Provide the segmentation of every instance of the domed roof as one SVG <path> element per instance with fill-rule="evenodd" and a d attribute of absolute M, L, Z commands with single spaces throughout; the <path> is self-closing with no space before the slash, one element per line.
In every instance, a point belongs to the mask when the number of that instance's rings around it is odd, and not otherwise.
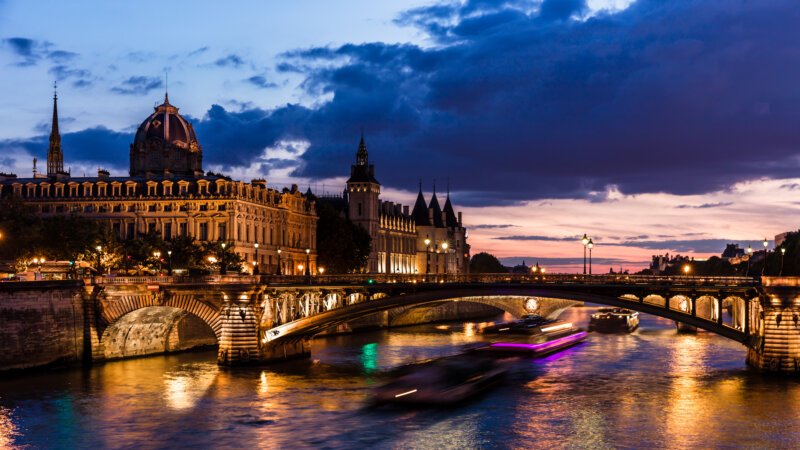
<path fill-rule="evenodd" d="M 155 107 L 155 111 L 140 125 L 135 136 L 133 147 L 138 148 L 149 147 L 155 144 L 159 146 L 174 146 L 186 149 L 197 147 L 197 138 L 192 125 L 178 113 L 178 108 L 170 104 L 166 94 L 164 103 Z"/>

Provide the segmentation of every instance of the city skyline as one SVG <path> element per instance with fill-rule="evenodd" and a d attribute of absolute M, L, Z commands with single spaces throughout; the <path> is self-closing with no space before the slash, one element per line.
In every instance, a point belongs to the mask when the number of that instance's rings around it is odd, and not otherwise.
<path fill-rule="evenodd" d="M 299 7 L 264 10 L 248 19 L 255 25 L 260 17 L 276 27 L 267 31 L 251 25 L 252 37 L 229 27 L 234 16 L 209 6 L 187 13 L 200 30 L 216 22 L 223 26 L 209 34 L 146 23 L 141 42 L 118 26 L 125 12 L 93 9 L 81 17 L 50 4 L 38 25 L 26 20 L 34 7 L 20 2 L 0 2 L 4 95 L 0 133 L 0 170 L 29 176 L 33 157 L 45 160 L 53 79 L 58 80 L 65 166 L 92 174 L 100 165 L 115 174 L 126 174 L 127 151 L 140 116 L 164 95 L 164 72 L 169 73 L 171 98 L 195 125 L 208 159 L 206 170 L 220 171 L 240 179 L 267 177 L 267 183 L 343 187 L 342 169 L 349 165 L 362 126 L 387 199 L 412 204 L 421 177 L 429 197 L 435 176 L 439 193 L 445 191 L 447 172 L 454 201 L 466 215 L 473 252 L 490 251 L 510 264 L 523 260 L 569 271 L 580 270 L 582 251 L 579 239 L 585 232 L 595 240 L 595 271 L 644 268 L 652 254 L 678 252 L 702 257 L 721 253 L 727 241 L 755 247 L 763 238 L 798 228 L 795 200 L 800 93 L 791 84 L 800 71 L 791 51 L 799 37 L 783 32 L 797 14 L 788 2 L 735 3 L 677 2 L 667 6 L 641 0 L 629 3 L 527 2 L 409 3 L 392 7 L 355 3 L 342 12 L 305 17 Z M 85 21 L 99 25 L 78 37 L 68 29 Z M 331 27 L 304 34 L 321 20 Z M 133 18 L 153 8 L 137 6 Z M 308 2 L 301 7 L 326 8 L 322 3 Z M 688 24 L 677 23 L 682 14 L 691 18 Z M 232 135 L 251 138 L 230 143 Z"/>

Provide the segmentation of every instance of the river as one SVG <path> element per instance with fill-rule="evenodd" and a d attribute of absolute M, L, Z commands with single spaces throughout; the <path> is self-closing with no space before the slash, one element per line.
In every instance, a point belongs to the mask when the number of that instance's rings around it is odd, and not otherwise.
<path fill-rule="evenodd" d="M 463 344 L 480 340 L 476 324 L 427 325 L 314 339 L 310 359 L 257 368 L 219 368 L 213 351 L 114 361 L 88 369 L 61 370 L 0 379 L 0 447 L 61 448 L 317 447 L 334 448 L 487 448 L 729 447 L 734 446 L 791 448 L 800 440 L 800 380 L 758 374 L 746 368 L 743 346 L 710 333 L 677 334 L 673 322 L 643 314 L 640 328 L 631 335 L 590 334 L 587 343 L 540 360 L 519 360 L 503 385 L 459 408 L 415 410 L 367 407 L 371 387 L 387 380 L 386 370 L 412 361 L 455 353 Z M 593 307 L 570 309 L 561 317 L 585 328 Z"/>

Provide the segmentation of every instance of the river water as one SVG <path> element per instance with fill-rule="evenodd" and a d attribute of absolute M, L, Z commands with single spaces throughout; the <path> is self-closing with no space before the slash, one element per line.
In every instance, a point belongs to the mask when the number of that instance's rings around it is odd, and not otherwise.
<path fill-rule="evenodd" d="M 731 447 L 735 446 L 791 448 L 800 443 L 800 380 L 755 374 L 745 366 L 745 350 L 741 345 L 709 333 L 677 334 L 671 321 L 643 315 L 640 329 L 629 335 L 590 334 L 587 343 L 540 360 L 520 360 L 502 385 L 459 408 L 416 410 L 367 407 L 371 388 L 387 380 L 387 370 L 412 361 L 455 353 L 463 344 L 480 340 L 477 324 L 429 325 L 312 340 L 312 359 L 256 368 L 219 368 L 212 351 L 111 362 L 86 370 L 65 370 L 0 380 L 0 447 L 59 448 L 319 447 L 330 448 L 484 448 Z M 570 309 L 561 317 L 585 327 L 593 307 Z"/>

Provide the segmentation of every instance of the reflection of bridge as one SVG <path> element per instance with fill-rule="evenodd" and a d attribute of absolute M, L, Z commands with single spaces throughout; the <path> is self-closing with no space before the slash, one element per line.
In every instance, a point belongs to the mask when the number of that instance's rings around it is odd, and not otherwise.
<path fill-rule="evenodd" d="M 555 316 L 577 300 L 623 307 L 663 317 L 724 336 L 748 346 L 748 363 L 759 367 L 794 371 L 800 360 L 800 310 L 795 303 L 795 279 L 775 278 L 756 279 L 739 277 L 675 277 L 608 275 L 540 275 L 474 274 L 454 276 L 365 275 L 298 277 L 211 276 L 198 279 L 163 277 L 95 278 L 89 287 L 96 316 L 92 342 L 94 359 L 100 359 L 109 354 L 107 332 L 124 315 L 143 308 L 166 306 L 197 316 L 209 326 L 219 344 L 219 363 L 226 364 L 267 361 L 307 355 L 309 337 L 327 328 L 385 310 L 403 311 L 450 301 L 463 301 L 489 304 L 518 316 L 527 313 Z"/>

